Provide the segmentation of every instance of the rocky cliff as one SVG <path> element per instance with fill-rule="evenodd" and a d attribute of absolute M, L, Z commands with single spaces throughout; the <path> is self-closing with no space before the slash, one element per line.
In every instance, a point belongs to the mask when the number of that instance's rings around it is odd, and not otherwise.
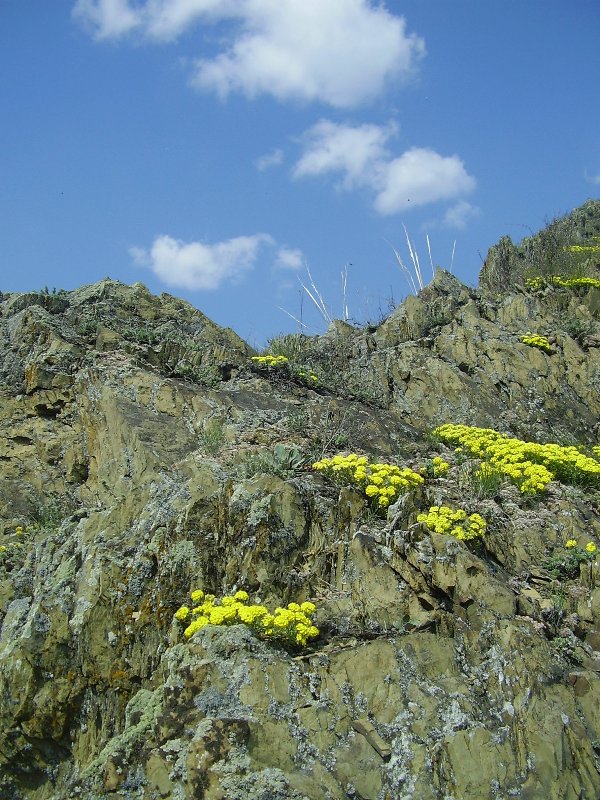
<path fill-rule="evenodd" d="M 600 794 L 600 495 L 599 411 L 600 407 L 600 289 L 594 284 L 525 283 L 524 270 L 493 250 L 476 291 L 442 271 L 417 297 L 410 297 L 377 328 L 360 329 L 336 322 L 324 337 L 286 336 L 271 342 L 268 359 L 182 301 L 109 280 L 71 292 L 4 294 L 0 298 L 0 798 L 36 800 L 86 798 L 248 800 L 361 798 L 368 800 L 596 799 Z M 197 588 L 222 600 L 248 593 L 248 603 L 269 609 L 313 602 L 318 633 L 303 646 L 247 624 L 207 624 L 187 638 L 176 613 Z M 356 454 L 372 479 L 345 472 L 336 454 Z M 465 523 L 435 529 L 439 509 L 448 509 Z M 485 529 L 469 535 L 466 519 L 482 517 Z M 523 481 L 537 470 L 534 489 Z M 447 423 L 464 426 L 450 435 Z"/>

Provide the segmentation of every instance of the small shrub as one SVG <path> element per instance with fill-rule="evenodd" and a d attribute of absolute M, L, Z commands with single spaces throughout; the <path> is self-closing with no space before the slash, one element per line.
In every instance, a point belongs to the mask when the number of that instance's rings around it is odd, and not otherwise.
<path fill-rule="evenodd" d="M 20 525 L 15 527 L 14 533 L 9 535 L 0 546 L 0 566 L 10 569 L 21 565 L 27 552 L 27 540 L 34 529 L 30 526 L 24 527 Z"/>
<path fill-rule="evenodd" d="M 358 424 L 354 415 L 348 409 L 338 409 L 332 401 L 325 409 L 313 422 L 310 429 L 310 436 L 313 442 L 313 451 L 315 455 L 321 458 L 328 452 L 341 449 L 349 446 L 358 431 Z"/>
<path fill-rule="evenodd" d="M 286 415 L 283 422 L 288 431 L 295 434 L 306 434 L 309 423 L 309 415 L 304 409 L 298 408 Z"/>
<path fill-rule="evenodd" d="M 213 365 L 194 365 L 182 359 L 175 367 L 172 372 L 173 376 L 181 378 L 211 388 L 216 388 L 221 382 L 221 374 L 218 368 Z"/>
<path fill-rule="evenodd" d="M 246 478 L 263 473 L 275 475 L 285 479 L 298 472 L 306 465 L 308 459 L 298 447 L 279 444 L 270 452 L 251 453 L 246 455 L 240 465 L 240 473 Z"/>
<path fill-rule="evenodd" d="M 208 453 L 213 456 L 219 453 L 225 441 L 225 426 L 221 420 L 215 418 L 206 420 L 199 437 L 202 448 Z"/>
<path fill-rule="evenodd" d="M 486 528 L 486 523 L 482 516 L 476 513 L 469 515 L 462 509 L 454 509 L 444 505 L 440 506 L 432 506 L 427 513 L 422 513 L 417 516 L 417 521 L 423 524 L 431 531 L 437 533 L 451 535 L 461 541 L 472 540 L 484 535 Z"/>
<path fill-rule="evenodd" d="M 306 360 L 307 355 L 310 351 L 312 344 L 311 337 L 301 334 L 286 334 L 269 340 L 267 344 L 267 349 L 268 353 L 274 356 L 284 356 L 290 361 L 302 362 Z"/>
<path fill-rule="evenodd" d="M 520 341 L 526 345 L 540 349 L 550 354 L 554 352 L 553 348 L 546 337 L 528 332 L 528 333 L 520 337 Z"/>
<path fill-rule="evenodd" d="M 485 429 L 462 425 L 445 424 L 435 429 L 434 433 L 445 443 L 458 445 L 473 456 L 484 460 L 507 477 L 520 488 L 521 493 L 534 495 L 544 492 L 548 484 L 553 480 L 557 480 L 572 484 L 587 486 L 600 486 L 600 464 L 597 460 L 586 455 L 576 446 L 563 446 L 553 443 L 541 444 L 519 440 L 490 429 Z"/>
<path fill-rule="evenodd" d="M 573 639 L 569 637 L 557 636 L 551 640 L 550 645 L 556 656 L 578 663 L 580 663 L 580 658 L 577 656 L 575 643 Z"/>
<path fill-rule="evenodd" d="M 569 539 L 565 544 L 565 552 L 557 555 L 553 555 L 544 561 L 543 565 L 551 574 L 560 579 L 572 579 L 580 576 L 580 564 L 593 562 L 597 556 L 597 547 L 593 542 L 589 542 L 584 548 L 580 547 L 575 539 Z"/>
<path fill-rule="evenodd" d="M 124 338 L 140 344 L 155 345 L 160 339 L 160 335 L 158 332 L 151 328 L 143 326 L 127 326 L 122 329 L 121 333 Z"/>
<path fill-rule="evenodd" d="M 182 605 L 175 614 L 175 618 L 185 625 L 184 636 L 187 640 L 207 625 L 223 625 L 246 624 L 259 638 L 271 641 L 277 641 L 290 647 L 304 647 L 310 639 L 318 638 L 319 630 L 313 623 L 312 619 L 316 611 L 316 607 L 312 602 L 290 603 L 286 608 L 278 607 L 271 613 L 264 605 L 247 605 L 248 595 L 245 591 L 239 591 L 232 595 L 226 595 L 219 599 L 198 589 L 190 593 L 192 607 Z"/>
<path fill-rule="evenodd" d="M 477 466 L 471 466 L 467 472 L 467 480 L 472 492 L 477 499 L 491 498 L 496 497 L 501 487 L 506 481 L 506 477 L 503 472 L 487 462 L 485 462 Z"/>
<path fill-rule="evenodd" d="M 33 520 L 33 527 L 56 530 L 61 527 L 63 521 L 73 514 L 77 508 L 77 504 L 72 498 L 63 496 L 64 497 L 54 497 L 41 504 L 35 508 L 32 514 Z"/>
<path fill-rule="evenodd" d="M 367 457 L 350 454 L 346 456 L 338 455 L 331 458 L 324 458 L 314 463 L 313 468 L 336 483 L 342 485 L 354 485 L 365 494 L 374 509 L 383 511 L 402 494 L 423 484 L 424 480 L 422 476 L 409 468 L 402 468 L 392 464 L 370 463 Z"/>
<path fill-rule="evenodd" d="M 591 319 L 586 319 L 584 320 L 574 316 L 567 319 L 563 322 L 564 331 L 572 338 L 582 344 L 584 339 L 588 336 L 595 334 L 597 329 L 596 323 Z"/>
<path fill-rule="evenodd" d="M 600 279 L 585 276 L 575 277 L 566 277 L 563 275 L 551 275 L 546 277 L 538 276 L 533 277 L 526 280 L 525 285 L 534 290 L 538 290 L 544 287 L 545 285 L 571 289 L 584 288 L 600 288 Z"/>
<path fill-rule="evenodd" d="M 289 360 L 286 356 L 280 355 L 272 355 L 269 354 L 261 356 L 254 356 L 250 359 L 258 369 L 266 369 L 266 370 L 283 367 L 289 365 Z"/>
<path fill-rule="evenodd" d="M 434 479 L 439 477 L 443 477 L 447 474 L 450 467 L 449 463 L 437 455 L 431 459 L 427 460 L 420 470 L 420 474 L 427 478 Z"/>

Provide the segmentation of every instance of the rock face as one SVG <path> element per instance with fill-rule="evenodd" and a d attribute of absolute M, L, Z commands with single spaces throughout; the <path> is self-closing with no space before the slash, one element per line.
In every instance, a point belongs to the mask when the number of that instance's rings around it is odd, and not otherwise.
<path fill-rule="evenodd" d="M 182 301 L 108 280 L 73 292 L 4 294 L 0 303 L 0 683 L 0 799 L 109 798 L 247 800 L 364 798 L 370 800 L 596 799 L 600 794 L 600 566 L 590 555 L 566 572 L 566 540 L 600 546 L 599 488 L 552 482 L 543 496 L 525 497 L 507 480 L 491 488 L 473 479 L 478 461 L 447 448 L 428 434 L 448 421 L 486 427 L 528 440 L 597 446 L 600 403 L 600 351 L 597 345 L 598 289 L 472 290 L 440 271 L 430 286 L 404 303 L 374 331 L 337 324 L 323 338 L 285 337 L 277 343 L 289 358 L 284 369 L 258 365 L 249 346 Z M 218 596 L 241 589 L 270 607 L 312 599 L 321 636 L 304 649 L 289 649 L 256 637 L 246 625 L 207 626 L 186 641 L 173 614 L 197 586 Z M 335 485 L 309 468 L 313 460 L 342 451 L 425 470 L 435 455 L 448 459 L 451 468 L 377 515 L 357 487 Z M 416 520 L 419 511 L 444 502 L 484 515 L 488 526 L 482 542 L 472 544 L 426 530 Z M 549 337 L 550 353 L 520 342 L 527 330 Z"/>

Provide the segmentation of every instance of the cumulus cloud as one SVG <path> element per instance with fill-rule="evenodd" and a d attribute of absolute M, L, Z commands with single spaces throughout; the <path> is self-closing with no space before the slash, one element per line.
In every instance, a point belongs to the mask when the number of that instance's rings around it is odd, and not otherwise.
<path fill-rule="evenodd" d="M 173 41 L 190 27 L 199 21 L 210 21 L 239 16 L 240 12 L 241 0 L 147 0 L 146 4 L 138 12 L 143 20 L 147 35 L 152 38 L 163 41 Z"/>
<path fill-rule="evenodd" d="M 122 37 L 141 25 L 142 21 L 138 10 L 131 7 L 128 0 L 77 0 L 73 8 L 73 16 L 87 28 L 92 31 L 97 39 L 109 39 Z"/>
<path fill-rule="evenodd" d="M 148 267 L 167 285 L 192 290 L 213 290 L 219 288 L 223 282 L 237 279 L 252 269 L 257 259 L 261 246 L 274 244 L 273 238 L 267 234 L 258 234 L 250 236 L 240 236 L 222 242 L 211 244 L 196 241 L 187 243 L 165 235 L 157 236 L 149 250 L 137 247 L 130 248 L 130 255 L 137 264 Z"/>
<path fill-rule="evenodd" d="M 241 31 L 230 47 L 215 58 L 197 60 L 193 83 L 199 88 L 213 90 L 223 97 L 236 90 L 250 97 L 268 93 L 280 100 L 322 101 L 337 107 L 352 107 L 371 100 L 381 93 L 388 81 L 409 75 L 424 52 L 424 43 L 418 36 L 407 34 L 405 19 L 391 15 L 383 6 L 374 7 L 366 0 L 251 0 L 241 5 Z"/>
<path fill-rule="evenodd" d="M 428 148 L 411 148 L 398 157 L 393 157 L 387 145 L 389 140 L 396 132 L 396 126 L 361 125 L 357 126 L 322 120 L 304 135 L 304 153 L 293 168 L 293 176 L 298 178 L 336 173 L 341 176 L 339 184 L 343 189 L 349 190 L 360 186 L 369 188 L 373 193 L 373 206 L 378 213 L 388 215 L 440 200 L 453 199 L 473 190 L 476 184 L 475 179 L 467 173 L 463 163 L 457 155 L 444 156 Z"/>
<path fill-rule="evenodd" d="M 456 155 L 443 156 L 428 148 L 411 148 L 400 156 L 382 165 L 377 181 L 379 187 L 374 203 L 375 209 L 382 214 L 393 214 L 411 207 L 456 197 L 475 188 L 475 180 L 467 173 L 461 160 Z"/>
<path fill-rule="evenodd" d="M 284 157 L 283 151 L 280 149 L 275 149 L 275 150 L 258 158 L 256 162 L 256 166 L 259 171 L 264 171 L 273 167 L 279 166 L 283 163 Z"/>
<path fill-rule="evenodd" d="M 341 173 L 341 184 L 346 190 L 361 185 L 372 185 L 376 177 L 375 173 L 387 159 L 386 141 L 396 132 L 395 126 L 391 125 L 386 128 L 372 124 L 354 126 L 336 123 L 323 119 L 311 128 L 303 138 L 305 152 L 293 169 L 294 177 L 318 176 L 328 173 Z"/>
<path fill-rule="evenodd" d="M 282 247 L 278 250 L 275 263 L 275 267 L 279 269 L 290 270 L 298 270 L 302 268 L 304 264 L 304 257 L 302 251 L 298 249 Z"/>
<path fill-rule="evenodd" d="M 422 38 L 407 32 L 404 18 L 392 14 L 383 6 L 368 0 L 223 0 L 148 0 L 134 4 L 128 0 L 76 0 L 74 14 L 94 30 L 98 38 L 118 38 L 137 28 L 148 38 L 165 41 L 173 40 L 195 23 L 231 22 L 230 36 L 219 53 L 211 58 L 200 58 L 195 61 L 192 82 L 197 88 L 216 92 L 223 98 L 233 92 L 241 92 L 250 98 L 265 93 L 281 100 L 320 101 L 338 107 L 352 107 L 370 101 L 381 93 L 389 83 L 412 75 L 426 50 Z"/>
<path fill-rule="evenodd" d="M 446 227 L 460 229 L 466 228 L 468 221 L 474 217 L 479 215 L 480 210 L 466 201 L 462 200 L 447 209 L 441 224 Z"/>
<path fill-rule="evenodd" d="M 584 172 L 584 176 L 587 181 L 592 184 L 599 185 L 600 185 L 600 172 L 599 172 L 595 174 L 589 174 L 587 170 L 587 168 Z"/>

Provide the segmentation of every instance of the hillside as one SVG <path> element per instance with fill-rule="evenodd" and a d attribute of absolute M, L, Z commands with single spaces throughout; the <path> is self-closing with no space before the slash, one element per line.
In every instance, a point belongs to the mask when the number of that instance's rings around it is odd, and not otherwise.
<path fill-rule="evenodd" d="M 418 296 L 410 296 L 378 327 L 358 328 L 337 321 L 324 336 L 283 335 L 261 354 L 181 300 L 108 279 L 73 291 L 0 294 L 0 798 L 21 800 L 205 798 L 209 800 L 504 800 L 593 800 L 600 796 L 600 370 L 600 285 L 594 247 L 600 226 L 600 202 L 592 202 L 517 246 L 507 238 L 490 251 L 476 290 L 442 270 Z M 213 620 L 185 637 L 191 620 Z"/>

